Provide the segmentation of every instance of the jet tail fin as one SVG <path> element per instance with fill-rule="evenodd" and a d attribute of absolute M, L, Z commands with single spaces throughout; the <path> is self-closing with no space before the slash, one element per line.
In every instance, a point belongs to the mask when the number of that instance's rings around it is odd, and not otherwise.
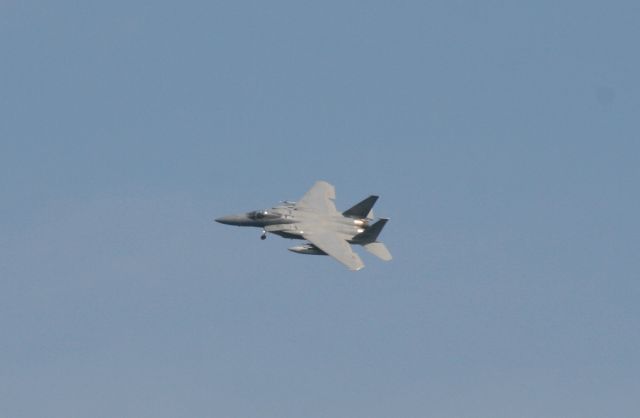
<path fill-rule="evenodd" d="M 370 226 L 363 232 L 353 237 L 353 241 L 358 243 L 362 243 L 362 245 L 375 242 L 380 233 L 388 220 L 387 218 L 382 218 Z"/>
<path fill-rule="evenodd" d="M 384 243 L 377 241 L 377 239 L 383 228 L 388 221 L 386 218 L 382 218 L 362 232 L 354 237 L 353 241 L 362 245 L 367 251 L 385 261 L 391 260 L 392 256 L 386 247 Z"/>
<path fill-rule="evenodd" d="M 364 245 L 365 249 L 372 254 L 385 261 L 388 261 L 392 259 L 392 256 L 386 247 L 383 242 L 373 242 Z"/>
<path fill-rule="evenodd" d="M 365 199 L 355 205 L 349 209 L 343 212 L 343 216 L 347 217 L 358 218 L 374 218 L 371 210 L 378 198 L 379 197 L 375 195 L 371 195 Z"/>

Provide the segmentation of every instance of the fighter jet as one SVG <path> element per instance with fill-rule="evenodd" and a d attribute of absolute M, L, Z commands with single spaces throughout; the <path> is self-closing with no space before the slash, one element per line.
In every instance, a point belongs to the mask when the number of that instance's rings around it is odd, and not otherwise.
<path fill-rule="evenodd" d="M 266 239 L 268 232 L 285 238 L 306 240 L 306 243 L 289 248 L 293 252 L 302 254 L 321 255 L 329 255 L 353 271 L 362 269 L 365 265 L 360 258 L 352 249 L 350 244 L 362 245 L 366 250 L 385 261 L 391 260 L 392 256 L 384 244 L 376 239 L 389 219 L 381 218 L 375 222 L 372 208 L 379 196 L 371 195 L 344 212 L 339 212 L 334 204 L 335 196 L 335 187 L 325 181 L 319 181 L 297 202 L 285 201 L 270 209 L 253 211 L 244 214 L 225 216 L 214 220 L 227 225 L 258 227 L 262 228 L 261 239 Z"/>

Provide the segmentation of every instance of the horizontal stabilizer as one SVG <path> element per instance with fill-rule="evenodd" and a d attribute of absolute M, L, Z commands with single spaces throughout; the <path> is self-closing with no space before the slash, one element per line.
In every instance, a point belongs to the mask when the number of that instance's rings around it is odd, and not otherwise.
<path fill-rule="evenodd" d="M 385 261 L 388 261 L 392 259 L 392 257 L 390 253 L 386 247 L 382 242 L 374 242 L 364 245 L 365 249 L 372 254 Z"/>
<path fill-rule="evenodd" d="M 371 210 L 378 198 L 378 196 L 372 195 L 362 201 L 358 203 L 349 209 L 343 212 L 343 216 L 347 217 L 363 219 L 361 218 L 372 218 L 373 216 Z"/>

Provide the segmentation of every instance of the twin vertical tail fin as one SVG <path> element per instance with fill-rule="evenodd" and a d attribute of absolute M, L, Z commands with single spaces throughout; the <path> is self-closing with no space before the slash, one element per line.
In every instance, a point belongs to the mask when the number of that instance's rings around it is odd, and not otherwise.
<path fill-rule="evenodd" d="M 377 241 L 379 234 L 389 219 L 382 218 L 370 226 L 363 232 L 357 235 L 353 238 L 352 242 L 360 244 L 370 253 L 385 261 L 391 260 L 392 256 L 386 247 L 382 242 Z M 377 195 L 371 195 L 344 212 L 343 216 L 360 219 L 374 219 L 372 208 L 378 199 Z"/>
<path fill-rule="evenodd" d="M 371 195 L 365 199 L 355 205 L 349 209 L 343 212 L 343 216 L 348 217 L 361 219 L 364 218 L 374 219 L 373 218 L 372 208 L 376 202 L 379 197 L 375 195 Z"/>

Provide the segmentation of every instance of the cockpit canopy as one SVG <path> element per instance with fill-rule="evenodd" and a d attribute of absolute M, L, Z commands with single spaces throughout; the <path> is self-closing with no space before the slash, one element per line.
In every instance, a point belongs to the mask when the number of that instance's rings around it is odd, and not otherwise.
<path fill-rule="evenodd" d="M 248 213 L 247 215 L 250 219 L 255 220 L 264 220 L 275 219 L 280 218 L 280 215 L 274 213 L 267 210 L 262 210 L 258 211 L 253 211 Z"/>

